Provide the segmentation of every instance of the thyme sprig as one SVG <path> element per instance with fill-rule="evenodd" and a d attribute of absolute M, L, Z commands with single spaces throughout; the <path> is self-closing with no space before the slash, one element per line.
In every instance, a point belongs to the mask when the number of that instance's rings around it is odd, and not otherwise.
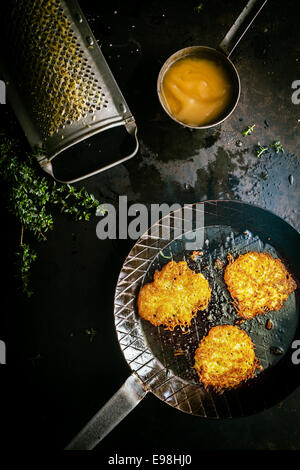
<path fill-rule="evenodd" d="M 22 291 L 30 298 L 33 293 L 30 287 L 30 273 L 32 265 L 37 257 L 37 253 L 33 250 L 31 248 L 28 244 L 22 243 L 20 246 L 20 251 L 16 253 L 18 260 L 19 267 L 20 271 L 20 275 L 22 287 Z"/>
<path fill-rule="evenodd" d="M 21 227 L 21 239 L 17 255 L 20 275 L 23 291 L 29 296 L 33 295 L 29 285 L 30 272 L 32 265 L 38 256 L 24 240 L 24 231 L 30 231 L 38 241 L 45 241 L 47 237 L 47 232 L 53 229 L 54 219 L 52 212 L 53 207 L 57 206 L 61 213 L 69 214 L 77 220 L 88 220 L 101 207 L 93 195 L 88 193 L 84 188 L 78 189 L 71 185 L 59 185 L 53 180 L 41 174 L 40 170 L 36 162 L 36 158 L 41 155 L 41 150 L 31 153 L 24 153 L 18 141 L 8 138 L 4 133 L 0 133 L 0 173 L 8 188 L 8 208 L 19 220 Z"/>

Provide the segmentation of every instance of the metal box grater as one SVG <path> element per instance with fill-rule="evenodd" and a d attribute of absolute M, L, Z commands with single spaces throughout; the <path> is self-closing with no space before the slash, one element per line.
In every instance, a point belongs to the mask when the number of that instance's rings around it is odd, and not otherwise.
<path fill-rule="evenodd" d="M 74 182 L 95 174 L 133 157 L 138 150 L 137 127 L 133 116 L 113 76 L 90 28 L 76 0 L 10 0 L 9 5 L 4 7 L 4 30 L 5 50 L 1 57 L 1 67 L 2 75 L 7 85 L 7 96 L 32 148 L 39 148 L 43 149 L 38 158 L 39 163 L 43 169 L 57 180 L 63 182 Z M 131 143 L 127 145 L 125 154 L 119 155 L 107 163 L 97 162 L 96 167 L 73 178 L 64 180 L 57 177 L 53 169 L 54 159 L 63 159 L 74 145 L 97 135 L 97 145 L 101 147 L 101 139 L 111 128 L 123 128 Z M 72 166 L 72 159 L 67 160 Z M 106 134 L 105 141 L 109 140 Z"/>

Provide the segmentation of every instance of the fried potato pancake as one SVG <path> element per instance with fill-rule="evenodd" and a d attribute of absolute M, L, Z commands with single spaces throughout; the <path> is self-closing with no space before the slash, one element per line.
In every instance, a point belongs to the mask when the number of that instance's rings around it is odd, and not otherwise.
<path fill-rule="evenodd" d="M 256 368 L 261 368 L 254 352 L 254 346 L 250 338 L 245 331 L 240 329 L 236 326 L 229 325 L 213 326 L 207 335 L 200 342 L 195 354 L 195 363 L 194 367 L 196 370 L 200 381 L 207 389 L 212 388 L 218 392 L 222 392 L 226 389 L 236 388 L 238 385 L 254 376 Z"/>
<path fill-rule="evenodd" d="M 144 285 L 139 292 L 137 304 L 140 316 L 149 321 L 155 326 L 163 325 L 169 330 L 173 331 L 176 326 L 180 326 L 182 330 L 190 326 L 192 318 L 196 315 L 198 310 L 205 310 L 211 298 L 211 290 L 208 282 L 201 273 L 197 273 L 189 268 L 185 261 L 177 262 L 171 261 L 163 267 L 161 271 L 155 271 L 153 282 Z"/>
<path fill-rule="evenodd" d="M 229 261 L 229 265 L 225 268 L 224 278 L 238 314 L 242 317 L 246 319 L 252 318 L 260 314 L 264 314 L 270 311 L 276 311 L 280 310 L 290 294 L 297 288 L 297 284 L 289 273 L 280 259 L 274 258 L 269 253 L 250 252 L 241 255 L 234 261 Z"/>

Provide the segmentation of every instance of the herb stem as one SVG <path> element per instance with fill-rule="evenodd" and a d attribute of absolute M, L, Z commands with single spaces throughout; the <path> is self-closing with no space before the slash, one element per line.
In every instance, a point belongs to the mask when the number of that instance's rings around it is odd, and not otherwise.
<path fill-rule="evenodd" d="M 24 228 L 23 224 L 22 223 L 21 230 L 20 245 L 21 246 L 23 246 L 23 242 Z"/>

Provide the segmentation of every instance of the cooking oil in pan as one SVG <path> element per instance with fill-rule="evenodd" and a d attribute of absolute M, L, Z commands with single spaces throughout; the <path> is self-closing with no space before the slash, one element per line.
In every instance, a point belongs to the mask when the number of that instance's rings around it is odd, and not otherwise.
<path fill-rule="evenodd" d="M 256 355 L 264 369 L 256 374 L 265 373 L 277 364 L 289 348 L 296 331 L 298 319 L 298 307 L 295 293 L 291 294 L 280 311 L 267 313 L 248 320 L 239 317 L 233 305 L 231 297 L 224 281 L 224 271 L 227 264 L 227 257 L 230 253 L 234 258 L 249 251 L 267 252 L 276 258 L 282 258 L 269 241 L 246 229 L 241 232 L 233 231 L 231 227 L 225 226 L 205 227 L 203 236 L 204 242 L 195 253 L 186 249 L 186 236 L 174 240 L 164 249 L 164 253 L 169 259 L 158 255 L 153 262 L 143 282 L 152 282 L 154 271 L 159 270 L 171 259 L 177 262 L 183 260 L 187 261 L 189 267 L 197 272 L 202 272 L 210 284 L 212 295 L 211 300 L 206 310 L 198 312 L 197 316 L 193 318 L 189 329 L 183 334 L 178 326 L 173 332 L 166 330 L 163 326 L 157 327 L 152 326 L 149 322 L 142 320 L 142 327 L 150 348 L 155 356 L 164 366 L 168 371 L 190 383 L 199 383 L 196 373 L 193 367 L 195 351 L 202 338 L 207 335 L 210 329 L 214 326 L 228 324 L 235 325 L 244 330 L 251 338 L 255 346 Z"/>

